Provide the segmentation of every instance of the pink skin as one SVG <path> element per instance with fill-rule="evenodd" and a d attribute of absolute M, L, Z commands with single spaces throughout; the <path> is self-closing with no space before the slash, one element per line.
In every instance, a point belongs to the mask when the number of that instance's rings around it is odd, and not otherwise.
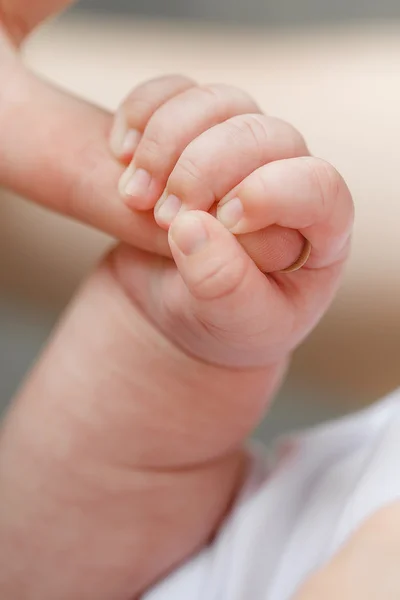
<path fill-rule="evenodd" d="M 138 92 L 145 96 L 147 109 L 136 123 L 135 91 L 121 107 L 111 144 L 125 165 L 133 153 L 136 166 L 147 170 L 157 183 L 150 196 L 120 198 L 116 186 L 123 169 L 110 158 L 105 134 L 112 128 L 108 115 L 43 84 L 22 68 L 5 39 L 0 37 L 0 52 L 4 58 L 1 75 L 6 91 L 0 107 L 0 181 L 49 207 L 92 224 L 141 249 L 120 245 L 102 264 L 80 292 L 45 353 L 22 390 L 2 429 L 0 461 L 0 596 L 14 599 L 127 599 L 138 594 L 205 543 L 219 525 L 240 484 L 245 466 L 242 442 L 261 417 L 287 366 L 291 351 L 317 322 L 334 294 L 347 253 L 353 214 L 350 195 L 341 177 L 327 163 L 309 157 L 301 136 L 287 124 L 260 115 L 251 98 L 227 87 L 201 88 L 179 76 L 145 85 Z M 0 3 L 0 13 L 17 41 L 50 10 L 63 4 L 49 1 L 31 5 L 27 16 L 24 3 Z M 169 237 L 142 208 L 160 208 L 157 199 L 164 187 L 181 203 L 180 215 L 170 221 L 157 218 Z M 298 229 L 314 244 L 309 264 L 295 274 L 276 273 L 296 260 L 304 244 Z M 231 197 L 241 199 L 235 210 L 237 239 L 223 224 L 223 206 Z M 119 154 L 115 131 L 122 126 L 137 131 Z M 190 107 L 190 123 L 170 129 L 171 115 L 185 115 L 178 107 Z M 145 154 L 149 134 L 154 152 Z M 61 145 L 50 144 L 56 133 Z M 214 210 L 219 220 L 204 211 Z"/>
<path fill-rule="evenodd" d="M 400 551 L 400 503 L 396 502 L 382 508 L 365 521 L 338 553 L 329 563 L 311 577 L 302 588 L 293 600 L 335 600 L 339 598 L 345 600 L 397 600 L 400 596 L 400 580 L 398 566 Z"/>
<path fill-rule="evenodd" d="M 152 321 L 172 340 L 185 350 L 206 361 L 230 367 L 258 367 L 282 361 L 313 327 L 328 305 L 337 286 L 342 264 L 347 255 L 353 220 L 353 204 L 345 183 L 336 171 L 324 161 L 310 157 L 302 137 L 288 124 L 260 113 L 242 114 L 243 109 L 256 109 L 254 102 L 238 91 L 225 86 L 199 87 L 185 81 L 190 87 L 182 92 L 182 79 L 174 77 L 148 82 L 132 92 L 118 110 L 110 143 L 120 160 L 127 162 L 126 143 L 132 131 L 140 132 L 141 137 L 136 136 L 130 163 L 121 178 L 119 188 L 126 205 L 142 210 L 154 209 L 157 222 L 169 232 L 169 243 L 179 274 L 172 263 L 149 260 L 145 268 L 138 262 L 125 266 L 124 253 L 116 262 L 118 274 L 126 289 Z M 276 272 L 288 266 L 287 252 L 296 248 L 295 261 L 302 248 L 303 235 L 311 242 L 312 252 L 305 268 L 296 273 L 281 274 Z M 271 238 L 281 249 L 281 257 L 272 259 L 267 249 Z M 250 259 L 247 246 L 251 235 L 251 242 L 264 240 Z M 195 242 L 195 234 L 208 239 L 204 247 Z M 180 248 L 180 239 L 192 243 L 192 248 Z M 255 261 L 266 272 L 273 272 L 266 278 L 255 265 Z M 162 211 L 172 196 L 171 210 Z M 204 212 L 214 209 L 217 220 Z M 160 105 L 163 86 L 165 90 L 165 103 Z M 233 199 L 233 214 L 226 213 Z M 170 96 L 175 84 L 176 96 Z M 283 243 L 287 231 L 291 236 Z M 157 92 L 152 106 L 154 87 Z M 146 106 L 145 116 L 139 109 Z M 228 229 L 238 236 L 234 239 Z"/>

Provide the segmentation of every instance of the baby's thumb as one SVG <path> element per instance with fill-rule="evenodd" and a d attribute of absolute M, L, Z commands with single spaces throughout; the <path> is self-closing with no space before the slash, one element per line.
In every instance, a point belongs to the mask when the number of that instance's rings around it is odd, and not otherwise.
<path fill-rule="evenodd" d="M 282 323 L 286 323 L 285 314 L 285 304 L 279 291 L 258 268 L 234 236 L 209 214 L 201 211 L 189 211 L 177 216 L 169 231 L 169 240 L 172 253 L 186 288 L 183 293 L 176 296 L 184 303 L 176 309 L 183 315 L 190 315 L 201 325 L 196 330 L 198 334 L 183 342 L 192 352 L 195 345 L 197 355 L 202 355 L 203 346 L 208 359 L 216 363 L 240 366 L 261 366 L 260 361 L 264 364 L 274 359 L 259 350 L 266 348 L 266 338 L 273 341 L 286 338 L 282 333 Z"/>

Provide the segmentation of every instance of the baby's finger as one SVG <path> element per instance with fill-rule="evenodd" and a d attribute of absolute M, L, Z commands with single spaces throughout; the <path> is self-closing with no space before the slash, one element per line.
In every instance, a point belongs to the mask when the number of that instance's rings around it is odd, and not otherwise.
<path fill-rule="evenodd" d="M 222 200 L 217 209 L 217 217 L 230 231 L 236 234 L 248 233 L 276 224 L 282 227 L 296 229 L 310 242 L 312 249 L 307 265 L 314 268 L 326 267 L 340 260 L 348 245 L 353 222 L 354 210 L 352 199 L 346 184 L 337 171 L 325 161 L 310 157 L 304 157 L 275 162 L 261 167 L 249 176 Z"/>
<path fill-rule="evenodd" d="M 214 203 L 222 198 L 254 170 L 267 163 L 285 158 L 301 156 L 309 154 L 302 136 L 290 125 L 277 119 L 258 114 L 247 114 L 234 117 L 200 135 L 184 150 L 169 179 L 165 193 L 155 207 L 155 218 L 159 225 L 167 229 L 180 210 L 200 209 L 208 211 Z"/>
<path fill-rule="evenodd" d="M 135 88 L 121 104 L 115 115 L 110 137 L 110 147 L 115 157 L 124 163 L 129 163 L 137 147 L 148 122 L 155 111 L 171 98 L 196 85 L 191 79 L 180 75 L 172 75 L 154 79 L 146 82 Z"/>
<path fill-rule="evenodd" d="M 174 328 L 171 333 L 180 346 L 218 364 L 236 365 L 242 367 L 253 366 L 261 361 L 263 365 L 272 363 L 283 355 L 282 339 L 286 344 L 292 328 L 291 308 L 279 288 L 262 274 L 234 237 L 210 214 L 199 211 L 188 211 L 178 216 L 169 230 L 170 247 L 181 277 L 181 286 L 177 280 L 174 285 L 165 286 L 166 309 L 173 315 L 172 322 L 181 322 L 186 318 L 191 322 L 189 327 Z M 210 336 L 215 340 L 210 344 Z"/>
<path fill-rule="evenodd" d="M 185 148 L 196 138 L 211 127 L 239 114 L 260 111 L 255 103 L 244 91 L 225 85 L 213 85 L 201 87 L 193 87 L 171 98 L 158 108 L 149 119 L 144 129 L 139 130 L 143 133 L 135 151 L 134 159 L 121 178 L 119 186 L 121 194 L 130 208 L 143 210 L 152 209 L 164 190 L 170 175 Z M 135 144 L 138 135 L 132 133 Z"/>

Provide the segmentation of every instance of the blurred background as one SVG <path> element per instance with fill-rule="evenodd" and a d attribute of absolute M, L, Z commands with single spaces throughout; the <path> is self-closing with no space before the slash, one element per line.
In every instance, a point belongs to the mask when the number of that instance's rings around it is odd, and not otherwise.
<path fill-rule="evenodd" d="M 331 161 L 345 176 L 355 196 L 357 219 L 353 251 L 341 293 L 322 323 L 296 354 L 290 374 L 271 413 L 258 433 L 265 438 L 289 428 L 304 426 L 364 406 L 399 385 L 400 331 L 400 278 L 398 264 L 400 256 L 400 182 L 398 176 L 400 125 L 400 3 L 396 0 L 278 0 L 205 0 L 196 3 L 185 0 L 83 0 L 78 6 L 38 31 L 27 44 L 26 59 L 32 68 L 75 93 L 112 110 L 133 85 L 160 74 L 183 72 L 203 82 L 218 81 L 239 85 L 251 92 L 267 112 L 288 120 L 303 132 L 313 153 Z M 4 408 L 41 349 L 59 315 L 90 268 L 112 242 L 106 236 L 49 213 L 0 190 L 0 399 Z"/>
<path fill-rule="evenodd" d="M 374 0 L 337 0 L 333 3 L 326 0 L 281 0 L 277 2 L 270 0 L 202 0 L 202 2 L 193 2 L 185 0 L 84 0 L 78 5 L 76 10 L 92 11 L 96 13 L 101 11 L 111 14 L 155 16 L 165 18 L 180 19 L 184 18 L 229 23 L 235 23 L 264 24 L 268 26 L 292 26 L 339 22 L 351 19 L 361 19 L 372 18 L 377 19 L 399 17 L 400 13 L 399 3 L 395 0 L 382 0 L 378 3 Z"/>

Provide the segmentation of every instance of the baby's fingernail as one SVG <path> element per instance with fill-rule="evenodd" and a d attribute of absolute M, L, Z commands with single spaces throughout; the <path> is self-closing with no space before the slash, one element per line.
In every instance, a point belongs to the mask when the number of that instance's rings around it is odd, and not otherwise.
<path fill-rule="evenodd" d="M 189 213 L 185 213 L 171 226 L 169 235 L 171 240 L 173 241 L 182 253 L 188 256 L 197 253 L 204 247 L 208 240 L 208 233 L 201 220 L 198 216 Z"/>
<path fill-rule="evenodd" d="M 119 184 L 119 190 L 122 196 L 129 200 L 134 199 L 139 199 L 138 205 L 145 198 L 149 190 L 152 180 L 150 173 L 144 169 L 135 167 L 134 165 L 130 165 L 122 175 Z"/>
<path fill-rule="evenodd" d="M 217 217 L 220 222 L 228 229 L 233 229 L 239 222 L 242 218 L 244 213 L 244 209 L 241 200 L 236 197 L 217 207 Z"/>
<path fill-rule="evenodd" d="M 111 150 L 116 157 L 131 156 L 135 151 L 141 138 L 141 133 L 137 130 L 132 128 L 128 128 L 128 126 L 124 112 L 120 110 L 116 114 L 110 136 L 110 144 Z"/>
<path fill-rule="evenodd" d="M 157 203 L 155 209 L 155 217 L 158 223 L 166 226 L 170 225 L 177 215 L 181 208 L 182 204 L 180 200 L 177 196 L 170 194 L 164 193 L 163 195 Z"/>

